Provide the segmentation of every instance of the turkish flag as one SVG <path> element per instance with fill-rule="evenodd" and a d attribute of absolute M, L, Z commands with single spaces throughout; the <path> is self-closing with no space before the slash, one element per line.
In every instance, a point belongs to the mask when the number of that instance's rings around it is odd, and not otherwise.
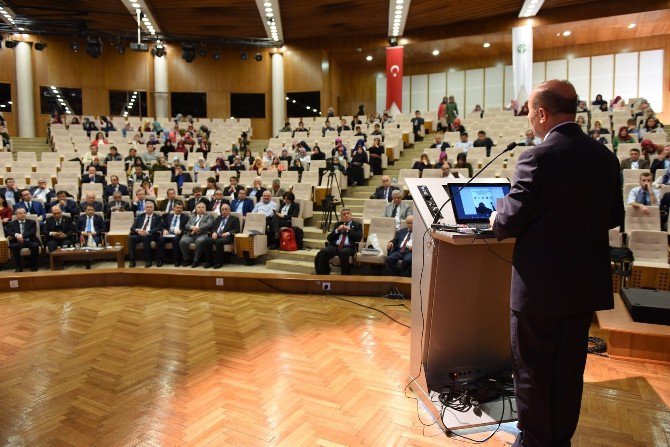
<path fill-rule="evenodd" d="M 403 74 L 403 46 L 386 47 L 386 109 L 391 112 L 393 108 L 397 108 L 396 114 L 402 111 L 402 96 Z"/>

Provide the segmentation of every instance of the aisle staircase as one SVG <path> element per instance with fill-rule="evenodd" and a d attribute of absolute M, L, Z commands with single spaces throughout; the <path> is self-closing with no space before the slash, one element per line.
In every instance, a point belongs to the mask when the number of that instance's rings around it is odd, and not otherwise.
<path fill-rule="evenodd" d="M 327 236 L 321 229 L 323 213 L 315 211 L 314 216 L 305 221 L 304 234 L 305 249 L 294 252 L 288 252 L 276 250 L 272 250 L 268 253 L 265 265 L 269 268 L 295 273 L 314 274 L 314 258 L 319 250 L 324 247 Z M 369 180 L 368 185 L 361 185 L 347 188 L 343 193 L 343 199 L 345 206 L 351 210 L 354 217 L 362 217 L 365 200 L 369 199 L 381 182 L 381 176 L 375 176 Z M 399 169 L 410 169 L 415 159 L 418 159 L 423 151 L 431 145 L 432 138 L 425 141 L 416 143 L 412 146 L 403 150 L 399 160 L 384 170 L 384 175 L 388 175 L 393 179 L 398 179 Z M 338 205 L 338 217 L 340 208 Z"/>

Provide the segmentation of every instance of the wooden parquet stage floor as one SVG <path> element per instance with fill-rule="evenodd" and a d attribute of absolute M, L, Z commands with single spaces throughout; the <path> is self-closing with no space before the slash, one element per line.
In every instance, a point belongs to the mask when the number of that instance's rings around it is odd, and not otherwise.
<path fill-rule="evenodd" d="M 351 445 L 390 446 L 401 445 L 424 446 L 470 445 L 454 438 L 447 438 L 434 426 L 426 428 L 418 421 L 416 401 L 405 396 L 409 357 L 409 330 L 370 310 L 326 296 L 216 292 L 139 287 L 0 293 L 0 446 L 328 446 Z M 589 357 L 582 417 L 573 446 L 666 446 L 670 444 L 670 367 Z M 378 298 L 349 298 L 357 302 L 380 308 L 407 325 L 411 321 L 406 308 L 385 306 L 396 303 Z M 515 434 L 500 431 L 487 445 L 510 446 Z M 420 411 L 423 421 L 428 421 L 427 413 Z M 482 439 L 486 432 L 471 435 Z"/>

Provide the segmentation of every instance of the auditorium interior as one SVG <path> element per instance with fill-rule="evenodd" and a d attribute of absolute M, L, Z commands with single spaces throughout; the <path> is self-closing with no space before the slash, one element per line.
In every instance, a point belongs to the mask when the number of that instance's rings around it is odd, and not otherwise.
<path fill-rule="evenodd" d="M 537 84 L 553 79 L 570 80 L 580 98 L 574 119 L 587 134 L 607 147 L 620 160 L 625 223 L 609 232 L 614 309 L 596 312 L 591 326 L 580 419 L 571 445 L 621 447 L 670 446 L 670 269 L 667 220 L 670 207 L 670 109 L 670 2 L 666 0 L 505 0 L 440 2 L 436 0 L 254 0 L 188 2 L 173 0 L 0 0 L 0 445 L 13 446 L 456 446 L 472 444 L 512 446 L 518 434 L 512 378 L 488 377 L 480 357 L 493 351 L 509 362 L 509 303 L 514 241 L 446 236 L 436 225 L 440 211 L 459 212 L 447 194 L 449 181 L 513 184 L 518 157 L 542 142 L 530 129 L 528 95 Z M 439 355 L 474 356 L 467 372 L 477 390 L 456 395 L 456 380 L 437 384 Z M 495 398 L 482 391 L 481 381 L 495 382 Z M 584 226 L 589 225 L 589 203 L 584 203 Z M 443 195 L 426 196 L 429 183 Z"/>

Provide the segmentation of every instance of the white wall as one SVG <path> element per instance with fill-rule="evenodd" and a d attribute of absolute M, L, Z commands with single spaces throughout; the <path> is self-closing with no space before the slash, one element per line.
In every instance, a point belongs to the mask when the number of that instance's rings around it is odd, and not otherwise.
<path fill-rule="evenodd" d="M 630 98 L 644 97 L 649 101 L 653 110 L 658 113 L 662 112 L 663 92 L 663 68 L 664 49 L 648 51 L 538 62 L 533 63 L 533 86 L 548 79 L 567 79 L 572 82 L 580 98 L 590 103 L 597 94 L 602 94 L 605 100 L 610 101 L 616 95 L 621 95 L 628 104 Z M 443 96 L 453 95 L 459 107 L 460 115 L 470 112 L 478 104 L 486 109 L 506 107 L 513 98 L 513 85 L 512 66 L 508 65 L 461 71 L 453 71 L 412 76 L 403 78 L 403 113 L 411 113 L 415 110 L 436 110 Z M 377 78 L 377 111 L 384 110 L 386 93 L 385 78 Z"/>

